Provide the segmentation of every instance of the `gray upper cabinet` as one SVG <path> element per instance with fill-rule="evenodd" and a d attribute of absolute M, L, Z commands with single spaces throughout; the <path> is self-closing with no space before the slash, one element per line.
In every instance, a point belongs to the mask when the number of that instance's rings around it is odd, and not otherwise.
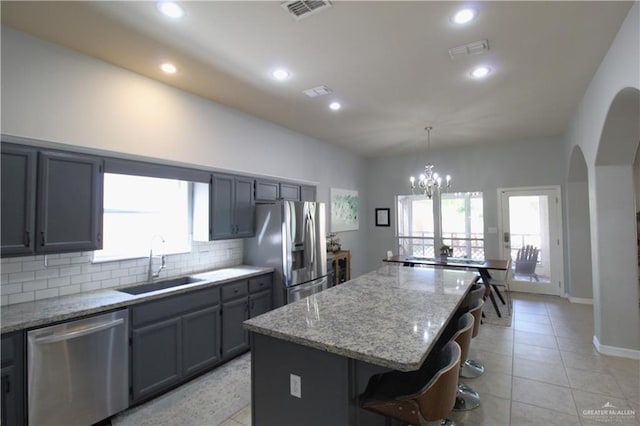
<path fill-rule="evenodd" d="M 250 178 L 219 174 L 214 174 L 212 178 L 210 204 L 211 240 L 250 237 L 254 235 L 255 202 L 254 197 L 254 181 Z"/>
<path fill-rule="evenodd" d="M 3 144 L 1 156 L 1 232 L 0 236 L 1 240 L 0 254 L 4 256 L 11 255 L 25 255 L 34 252 L 35 223 L 36 171 L 37 153 L 34 149 Z"/>
<path fill-rule="evenodd" d="M 40 152 L 38 160 L 38 189 L 36 217 L 37 229 L 36 251 L 46 253 L 96 250 L 102 247 L 103 180 L 102 159 L 90 156 L 56 152 Z"/>
<path fill-rule="evenodd" d="M 2 184 L 1 201 L 2 243 L 1 256 L 15 256 L 33 253 L 52 253 L 73 252 L 98 249 L 102 247 L 103 180 L 102 159 L 90 156 L 50 151 L 39 151 L 34 148 L 2 143 Z"/>
<path fill-rule="evenodd" d="M 235 177 L 235 211 L 236 233 L 236 237 L 251 237 L 254 235 L 255 221 L 255 204 L 253 186 L 254 188 L 254 180 L 250 178 L 240 177 Z"/>
<path fill-rule="evenodd" d="M 286 200 L 300 201 L 300 187 L 299 185 L 284 183 L 280 183 L 279 188 L 280 195 L 279 198 Z"/>
<path fill-rule="evenodd" d="M 261 203 L 272 203 L 279 199 L 299 201 L 316 201 L 316 187 L 308 185 L 298 185 L 290 183 L 278 182 L 266 180 L 256 180 L 255 187 L 255 201 Z"/>
<path fill-rule="evenodd" d="M 316 187 L 314 186 L 302 185 L 300 188 L 300 201 L 316 201 Z"/>
<path fill-rule="evenodd" d="M 275 202 L 279 197 L 279 183 L 273 181 L 255 180 L 255 201 L 264 203 Z"/>

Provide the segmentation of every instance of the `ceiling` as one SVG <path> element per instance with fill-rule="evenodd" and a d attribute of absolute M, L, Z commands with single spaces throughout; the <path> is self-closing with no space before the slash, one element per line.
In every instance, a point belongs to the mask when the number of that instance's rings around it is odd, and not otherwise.
<path fill-rule="evenodd" d="M 296 22 L 277 1 L 237 1 L 181 2 L 186 14 L 177 21 L 159 14 L 154 2 L 80 2 L 21 2 L 1 1 L 2 23 L 316 138 L 367 156 L 407 154 L 426 147 L 425 125 L 433 126 L 431 141 L 433 147 L 480 144 L 551 137 L 562 134 L 633 2 L 475 2 L 479 17 L 467 25 L 454 25 L 449 18 L 464 2 L 334 1 L 331 7 Z M 490 51 L 452 60 L 447 49 L 487 38 Z M 485 80 L 473 80 L 468 73 L 477 64 L 487 64 L 494 70 Z M 334 93 L 310 99 L 301 91 L 326 84 Z M 291 78 L 284 82 L 275 81 L 270 73 L 280 65 L 291 71 Z M 175 75 L 165 75 L 158 67 L 162 61 L 172 61 L 179 69 Z M 340 111 L 330 111 L 327 106 L 334 99 L 343 103 Z"/>

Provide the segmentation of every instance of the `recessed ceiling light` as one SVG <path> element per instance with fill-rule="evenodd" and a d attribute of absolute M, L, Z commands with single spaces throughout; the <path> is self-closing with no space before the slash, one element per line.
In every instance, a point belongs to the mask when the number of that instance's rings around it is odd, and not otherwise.
<path fill-rule="evenodd" d="M 272 72 L 272 75 L 276 80 L 281 81 L 287 80 L 290 76 L 290 72 L 284 69 L 280 68 Z"/>
<path fill-rule="evenodd" d="M 329 104 L 329 108 L 334 111 L 341 109 L 341 104 L 338 102 L 335 101 Z"/>
<path fill-rule="evenodd" d="M 170 63 L 164 63 L 160 65 L 161 70 L 168 74 L 174 74 L 178 71 L 177 70 L 176 66 Z"/>
<path fill-rule="evenodd" d="M 470 8 L 464 8 L 455 13 L 451 18 L 451 21 L 456 24 L 464 24 L 469 22 L 473 20 L 477 15 L 477 10 Z"/>
<path fill-rule="evenodd" d="M 184 11 L 181 6 L 176 3 L 168 1 L 158 1 L 157 6 L 158 10 L 166 16 L 172 18 L 176 19 L 181 17 L 184 15 Z"/>
<path fill-rule="evenodd" d="M 480 66 L 475 68 L 470 73 L 473 78 L 480 79 L 487 77 L 491 72 L 491 68 L 484 66 Z"/>

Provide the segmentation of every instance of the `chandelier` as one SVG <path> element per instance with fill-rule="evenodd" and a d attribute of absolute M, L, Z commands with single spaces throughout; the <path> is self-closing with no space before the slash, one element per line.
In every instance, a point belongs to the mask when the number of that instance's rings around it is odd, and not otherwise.
<path fill-rule="evenodd" d="M 442 179 L 438 174 L 439 173 L 433 171 L 433 164 L 425 164 L 424 173 L 420 174 L 417 181 L 413 176 L 410 177 L 411 187 L 412 191 L 415 193 L 416 186 L 426 196 L 431 199 L 434 194 L 438 194 L 443 186 Z M 428 156 L 430 145 L 430 133 L 433 127 L 431 126 L 424 128 L 427 132 L 427 156 Z M 446 174 L 444 187 L 449 189 L 451 182 L 451 176 Z"/>

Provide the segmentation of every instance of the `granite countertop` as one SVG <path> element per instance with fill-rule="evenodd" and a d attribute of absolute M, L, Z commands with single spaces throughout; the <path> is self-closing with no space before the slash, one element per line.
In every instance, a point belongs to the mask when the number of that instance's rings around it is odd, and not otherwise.
<path fill-rule="evenodd" d="M 412 268 L 391 264 L 345 283 L 244 322 L 245 328 L 251 331 L 381 366 L 402 371 L 413 371 L 420 367 L 469 288 L 476 275 L 471 272 L 458 270 L 423 268 Z"/>
<path fill-rule="evenodd" d="M 2 307 L 0 316 L 1 326 L 1 333 L 5 333 L 39 326 L 136 304 L 168 296 L 208 287 L 215 286 L 239 279 L 246 278 L 272 272 L 274 268 L 268 268 L 243 265 L 200 273 L 188 274 L 204 280 L 200 282 L 178 286 L 137 295 L 131 295 L 112 289 L 108 289 L 52 298 L 6 306 Z M 140 285 L 136 284 L 128 287 Z"/>

